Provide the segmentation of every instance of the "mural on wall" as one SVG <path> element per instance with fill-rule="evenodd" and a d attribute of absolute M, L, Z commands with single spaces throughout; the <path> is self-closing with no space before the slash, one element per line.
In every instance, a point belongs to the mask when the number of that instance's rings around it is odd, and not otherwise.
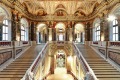
<path fill-rule="evenodd" d="M 65 67 L 65 55 L 63 54 L 59 54 L 55 57 L 57 57 L 57 67 Z"/>
<path fill-rule="evenodd" d="M 55 15 L 58 16 L 66 16 L 68 14 L 63 10 L 59 10 L 55 12 Z"/>
<path fill-rule="evenodd" d="M 39 10 L 37 13 L 38 16 L 46 16 L 48 14 L 43 10 Z"/>
<path fill-rule="evenodd" d="M 78 17 L 85 16 L 85 14 L 84 13 L 80 11 L 76 11 L 74 15 L 74 16 Z"/>

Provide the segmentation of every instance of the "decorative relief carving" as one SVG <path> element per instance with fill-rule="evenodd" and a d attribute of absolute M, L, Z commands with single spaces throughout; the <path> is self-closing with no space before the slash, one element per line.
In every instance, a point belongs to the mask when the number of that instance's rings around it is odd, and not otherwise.
<path fill-rule="evenodd" d="M 11 58 L 12 58 L 12 51 L 7 51 L 5 52 L 0 52 L 0 66 L 2 64 Z"/>
<path fill-rule="evenodd" d="M 120 65 L 120 53 L 118 52 L 109 51 L 108 53 L 108 57 L 112 60 L 119 65 Z"/>

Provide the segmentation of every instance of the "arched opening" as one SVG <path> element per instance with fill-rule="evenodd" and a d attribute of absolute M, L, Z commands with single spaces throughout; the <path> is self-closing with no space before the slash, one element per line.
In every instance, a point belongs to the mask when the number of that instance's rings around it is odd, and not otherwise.
<path fill-rule="evenodd" d="M 77 23 L 75 26 L 75 42 L 77 42 L 84 43 L 85 35 L 84 29 L 84 25 L 80 23 Z"/>
<path fill-rule="evenodd" d="M 28 35 L 29 37 L 28 30 L 28 26 L 29 28 L 28 21 L 24 18 L 22 18 L 20 22 L 21 24 L 21 33 L 20 40 L 23 41 L 28 41 Z M 19 41 L 19 40 L 18 39 L 18 41 Z"/>
<path fill-rule="evenodd" d="M 65 24 L 60 22 L 61 23 L 56 24 L 55 29 L 56 27 L 56 41 L 65 41 Z"/>
<path fill-rule="evenodd" d="M 55 52 L 57 53 L 54 55 L 55 59 L 54 57 L 55 61 L 55 67 L 54 74 L 58 74 L 59 71 L 59 75 L 61 73 L 67 73 L 66 64 L 67 57 L 66 54 L 63 49 L 59 49 Z M 61 70 L 62 70 L 62 71 L 61 72 Z"/>
<path fill-rule="evenodd" d="M 7 13 L 7 9 L 6 11 L 1 5 L 0 8 L 0 41 L 11 41 L 11 23 L 9 19 L 10 16 L 8 12 Z"/>
<path fill-rule="evenodd" d="M 100 19 L 99 18 L 95 19 L 95 20 L 93 24 L 93 41 L 100 41 L 101 40 L 100 37 L 101 37 L 100 32 Z"/>
<path fill-rule="evenodd" d="M 119 25 L 120 21 L 119 18 L 120 20 L 120 5 L 119 4 L 117 5 L 113 8 L 109 14 L 108 20 L 109 22 L 109 32 L 110 36 L 109 37 L 110 41 L 120 41 L 120 29 Z"/>
<path fill-rule="evenodd" d="M 47 25 L 44 23 L 39 23 L 37 27 L 37 41 L 38 45 L 40 43 L 45 43 L 47 40 Z"/>

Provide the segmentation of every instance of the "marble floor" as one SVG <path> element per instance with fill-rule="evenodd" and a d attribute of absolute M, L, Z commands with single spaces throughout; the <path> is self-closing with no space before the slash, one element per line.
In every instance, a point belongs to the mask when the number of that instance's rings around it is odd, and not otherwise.
<path fill-rule="evenodd" d="M 73 76 L 69 74 L 67 74 L 67 69 L 65 68 L 56 68 L 54 74 L 49 75 L 47 78 L 47 80 L 74 80 Z"/>

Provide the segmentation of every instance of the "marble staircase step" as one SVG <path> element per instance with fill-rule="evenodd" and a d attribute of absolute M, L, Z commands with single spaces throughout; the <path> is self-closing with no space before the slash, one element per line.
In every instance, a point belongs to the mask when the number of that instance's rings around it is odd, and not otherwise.
<path fill-rule="evenodd" d="M 27 68 L 15 68 L 13 69 L 7 68 L 3 70 L 27 70 Z"/>
<path fill-rule="evenodd" d="M 23 75 L 24 75 L 24 72 L 16 72 L 18 73 L 14 72 L 9 72 L 11 73 L 5 72 L 0 72 L 0 75 L 12 75 L 10 74 L 15 75 L 20 75 L 18 74 Z"/>
<path fill-rule="evenodd" d="M 113 77 L 109 78 L 105 78 L 103 77 L 101 78 L 97 78 L 100 80 L 120 80 L 120 78 L 111 78 Z"/>
<path fill-rule="evenodd" d="M 3 71 L 0 72 L 8 72 L 6 71 L 11 72 L 17 72 L 22 71 L 23 72 L 27 70 L 6 70 L 6 69 Z"/>
<path fill-rule="evenodd" d="M 0 79 L 1 80 L 11 80 L 11 78 L 7 77 L 9 78 L 3 77 L 1 78 Z M 20 80 L 22 79 L 17 77 L 16 79 L 16 77 L 12 77 L 12 80 Z"/>
<path fill-rule="evenodd" d="M 113 75 L 109 74 L 102 74 L 104 75 L 100 74 L 102 75 L 97 75 L 97 78 L 103 77 L 104 78 L 120 78 L 120 77 L 119 73 L 117 76 L 117 74 L 115 75 L 111 74 Z"/>
<path fill-rule="evenodd" d="M 91 66 L 112 66 L 109 64 L 88 64 Z"/>
<path fill-rule="evenodd" d="M 0 78 L 14 78 L 12 77 L 17 78 L 21 78 L 25 75 L 13 75 L 15 76 L 11 75 L 2 75 L 1 73 Z"/>
<path fill-rule="evenodd" d="M 92 68 L 114 68 L 111 66 L 89 66 Z"/>

